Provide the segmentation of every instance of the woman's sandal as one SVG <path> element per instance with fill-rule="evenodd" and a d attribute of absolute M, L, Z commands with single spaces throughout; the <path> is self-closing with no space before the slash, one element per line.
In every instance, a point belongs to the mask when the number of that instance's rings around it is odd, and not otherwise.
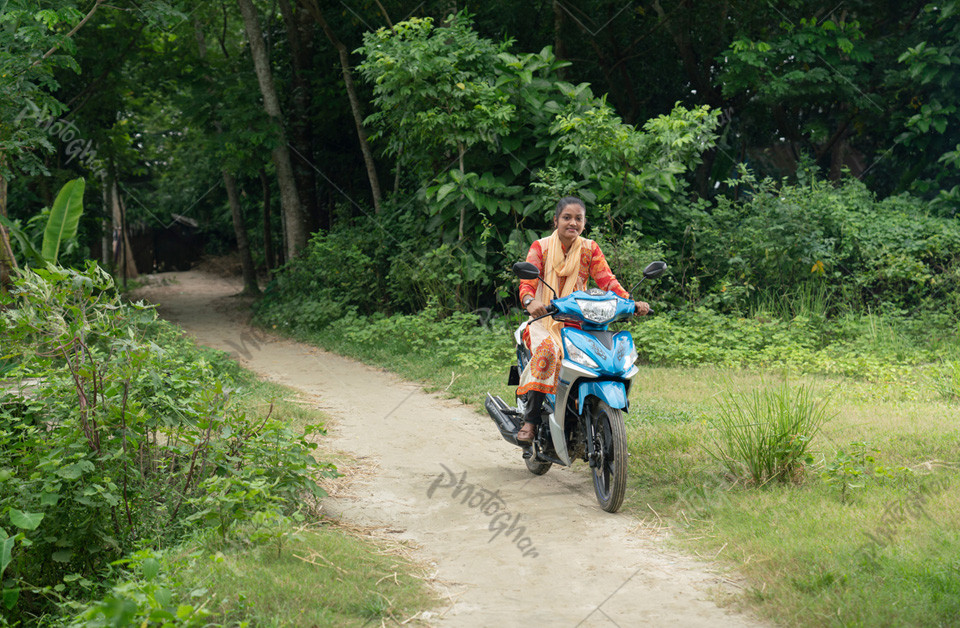
<path fill-rule="evenodd" d="M 525 422 L 517 434 L 516 438 L 518 442 L 525 443 L 531 443 L 534 441 L 536 434 L 536 427 L 533 423 Z"/>

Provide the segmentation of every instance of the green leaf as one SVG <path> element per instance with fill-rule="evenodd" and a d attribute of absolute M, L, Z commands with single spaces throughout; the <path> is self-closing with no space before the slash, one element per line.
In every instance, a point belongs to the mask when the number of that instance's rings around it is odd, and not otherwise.
<path fill-rule="evenodd" d="M 88 471 L 93 469 L 93 464 L 86 460 L 68 465 L 57 470 L 56 474 L 65 479 L 75 480 L 81 477 L 84 471 Z"/>
<path fill-rule="evenodd" d="M 67 549 L 63 549 L 53 553 L 51 557 L 54 561 L 62 563 L 67 563 L 71 561 L 74 556 L 74 551 Z"/>
<path fill-rule="evenodd" d="M 10 519 L 13 525 L 21 529 L 30 530 L 34 530 L 37 528 L 44 517 L 44 513 L 30 513 L 10 508 Z"/>
<path fill-rule="evenodd" d="M 480 207 L 477 195 L 475 191 L 469 188 L 464 188 L 462 191 L 465 197 L 469 200 L 472 205 L 476 207 Z"/>
<path fill-rule="evenodd" d="M 2 591 L 3 605 L 8 609 L 12 609 L 16 604 L 18 600 L 19 594 L 19 588 L 13 588 L 11 589 L 7 589 Z"/>
<path fill-rule="evenodd" d="M 189 605 L 179 605 L 176 614 L 177 618 L 182 620 L 187 618 L 194 613 L 194 607 Z"/>
<path fill-rule="evenodd" d="M 142 567 L 144 578 L 148 581 L 153 580 L 158 574 L 160 570 L 160 564 L 158 560 L 151 557 L 144 560 Z"/>
<path fill-rule="evenodd" d="M 18 242 L 25 257 L 29 258 L 29 261 L 35 263 L 39 266 L 43 266 L 43 259 L 28 235 L 16 223 L 1 215 L 0 216 L 0 222 Z"/>
<path fill-rule="evenodd" d="M 0 533 L 2 533 L 4 537 L 2 541 L 0 541 L 0 578 L 12 559 L 12 550 L 15 544 L 15 538 L 13 537 L 6 536 L 6 532 L 0 527 Z"/>
<path fill-rule="evenodd" d="M 439 202 L 448 196 L 451 192 L 455 190 L 457 186 L 456 183 L 449 182 L 439 187 L 437 194 L 437 201 Z"/>
<path fill-rule="evenodd" d="M 45 261 L 56 264 L 62 242 L 76 236 L 79 220 L 83 210 L 83 197 L 85 182 L 82 177 L 68 182 L 62 187 L 55 200 L 44 233 L 41 253 Z"/>

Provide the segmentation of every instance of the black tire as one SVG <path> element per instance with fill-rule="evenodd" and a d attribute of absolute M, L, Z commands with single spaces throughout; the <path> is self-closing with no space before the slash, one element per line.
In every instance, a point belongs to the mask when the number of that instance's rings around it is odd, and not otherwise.
<path fill-rule="evenodd" d="M 604 402 L 597 400 L 593 406 L 593 435 L 595 451 L 599 454 L 597 466 L 591 468 L 596 497 L 603 510 L 614 514 L 621 508 L 625 493 L 627 476 L 628 457 L 625 427 L 622 412 L 618 409 L 614 409 Z"/>
<path fill-rule="evenodd" d="M 553 463 L 534 460 L 532 457 L 524 460 L 528 469 L 533 474 L 538 476 L 543 475 L 551 468 Z"/>

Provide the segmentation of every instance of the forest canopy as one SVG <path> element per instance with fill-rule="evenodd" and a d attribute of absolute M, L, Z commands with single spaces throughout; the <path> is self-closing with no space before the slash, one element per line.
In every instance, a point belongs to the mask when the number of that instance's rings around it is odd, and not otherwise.
<path fill-rule="evenodd" d="M 436 297 L 458 310 L 502 303 L 508 295 L 503 269 L 546 230 L 553 200 L 573 192 L 589 202 L 590 237 L 639 250 L 661 251 L 678 269 L 674 298 L 730 302 L 729 294 L 752 295 L 779 276 L 760 272 L 774 255 L 791 257 L 781 263 L 820 270 L 791 280 L 795 284 L 829 275 L 857 285 L 857 302 L 910 302 L 871 277 L 894 261 L 863 262 L 864 250 L 847 251 L 831 219 L 817 244 L 778 240 L 761 209 L 795 195 L 776 190 L 802 188 L 860 201 L 829 210 L 868 220 L 888 199 L 920 223 L 951 234 L 958 201 L 958 2 L 920 4 L 847 2 L 830 9 L 810 2 L 632 3 L 488 3 L 452 7 L 447 3 L 358 2 L 329 5 L 315 0 L 223 3 L 56 1 L 9 0 L 0 17 L 0 205 L 4 277 L 23 258 L 22 241 L 38 243 L 45 209 L 68 179 L 85 178 L 84 212 L 66 262 L 94 259 L 124 275 L 190 266 L 201 246 L 210 254 L 239 250 L 248 292 L 259 290 L 258 276 L 302 254 L 314 236 L 320 245 L 359 253 L 381 283 L 369 289 L 389 296 L 366 309 L 412 309 Z M 953 251 L 950 234 L 942 245 L 876 254 L 908 259 L 900 274 L 949 277 Z M 710 240 L 730 211 L 750 214 L 735 223 L 750 244 L 767 237 L 762 260 Z M 819 199 L 806 207 L 775 209 L 776 219 L 799 210 L 798 221 L 814 221 Z M 891 246 L 901 228 L 885 221 Z"/>

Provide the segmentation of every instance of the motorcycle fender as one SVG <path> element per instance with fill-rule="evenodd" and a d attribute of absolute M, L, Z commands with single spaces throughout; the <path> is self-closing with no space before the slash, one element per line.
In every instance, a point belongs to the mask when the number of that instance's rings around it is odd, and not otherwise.
<path fill-rule="evenodd" d="M 557 457 L 568 467 L 572 462 L 569 455 L 565 438 L 565 426 L 567 399 L 570 392 L 571 382 L 566 378 L 567 374 L 562 370 L 559 378 L 554 406 L 554 412 L 550 414 L 548 423 L 550 428 L 551 437 Z"/>
<path fill-rule="evenodd" d="M 625 385 L 621 382 L 613 381 L 587 381 L 581 383 L 579 387 L 578 408 L 584 408 L 584 401 L 588 396 L 592 395 L 607 403 L 612 408 L 628 411 L 628 402 Z"/>

